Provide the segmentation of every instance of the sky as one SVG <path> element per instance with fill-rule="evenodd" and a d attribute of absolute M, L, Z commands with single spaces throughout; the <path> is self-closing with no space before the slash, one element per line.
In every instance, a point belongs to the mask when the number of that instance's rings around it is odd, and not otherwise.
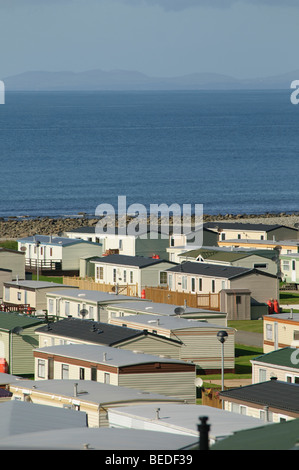
<path fill-rule="evenodd" d="M 299 36 L 298 20 L 299 16 L 299 0 L 0 0 L 0 79 L 28 71 L 66 71 L 79 72 L 96 69 L 107 71 L 117 69 L 138 71 L 153 77 L 181 76 L 192 73 L 219 73 L 238 78 L 251 78 L 272 76 L 299 70 L 298 56 Z"/>

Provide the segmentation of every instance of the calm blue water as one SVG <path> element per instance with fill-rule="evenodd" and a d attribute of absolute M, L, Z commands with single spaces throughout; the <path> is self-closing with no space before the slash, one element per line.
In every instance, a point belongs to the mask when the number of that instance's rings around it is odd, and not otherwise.
<path fill-rule="evenodd" d="M 141 203 L 148 208 L 153 203 L 203 204 L 204 213 L 258 213 L 288 211 L 299 211 L 299 107 L 291 104 L 289 91 L 222 92 L 110 92 L 6 93 L 6 104 L 0 106 L 0 133 L 1 183 L 0 216 L 50 216 L 75 215 L 82 211 L 94 215 L 97 204 L 110 203 L 117 209 L 117 196 L 126 195 L 128 204 Z"/>

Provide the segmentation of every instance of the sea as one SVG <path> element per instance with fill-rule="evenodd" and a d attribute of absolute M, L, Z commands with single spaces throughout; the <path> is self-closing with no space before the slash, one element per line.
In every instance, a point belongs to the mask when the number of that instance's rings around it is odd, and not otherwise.
<path fill-rule="evenodd" d="M 290 102 L 290 90 L 239 90 L 235 91 L 176 91 L 6 92 L 4 105 L 0 105 L 0 146 L 1 164 L 0 217 L 64 217 L 95 216 L 98 205 L 109 204 L 117 211 L 120 196 L 128 206 L 141 203 L 149 213 L 152 204 L 202 206 L 204 214 L 236 214 L 293 213 L 299 211 L 299 107 Z"/>

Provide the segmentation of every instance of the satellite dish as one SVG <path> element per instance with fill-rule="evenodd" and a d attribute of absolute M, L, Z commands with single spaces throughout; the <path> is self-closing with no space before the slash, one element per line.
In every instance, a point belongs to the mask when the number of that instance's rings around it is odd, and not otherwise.
<path fill-rule="evenodd" d="M 198 387 L 202 387 L 203 383 L 203 380 L 200 378 L 196 378 L 194 381 L 195 386 Z"/>
<path fill-rule="evenodd" d="M 85 317 L 88 313 L 88 310 L 86 309 L 81 309 L 80 312 L 79 312 L 82 317 L 85 318 Z"/>
<path fill-rule="evenodd" d="M 177 315 L 183 314 L 185 311 L 186 310 L 182 307 L 177 307 L 174 309 L 174 313 Z"/>
<path fill-rule="evenodd" d="M 24 246 L 20 248 L 20 251 L 25 252 L 26 251 L 26 247 Z"/>
<path fill-rule="evenodd" d="M 19 335 L 20 335 L 23 330 L 23 328 L 19 326 L 18 326 L 14 328 L 13 327 L 12 333 Z"/>

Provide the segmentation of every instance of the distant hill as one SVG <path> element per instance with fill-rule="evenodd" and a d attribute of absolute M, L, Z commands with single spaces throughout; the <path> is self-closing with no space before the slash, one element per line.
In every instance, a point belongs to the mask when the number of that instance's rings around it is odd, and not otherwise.
<path fill-rule="evenodd" d="M 2 78 L 7 91 L 67 91 L 118 90 L 144 90 L 227 90 L 258 89 L 290 89 L 290 85 L 293 80 L 299 80 L 299 70 L 276 76 L 270 77 L 251 79 L 237 79 L 226 75 L 210 73 L 196 73 L 174 77 L 151 77 L 136 71 L 114 70 L 110 71 L 96 70 L 92 70 L 84 72 L 76 73 L 68 71 L 55 72 L 39 71 L 31 71 L 16 75 Z"/>

